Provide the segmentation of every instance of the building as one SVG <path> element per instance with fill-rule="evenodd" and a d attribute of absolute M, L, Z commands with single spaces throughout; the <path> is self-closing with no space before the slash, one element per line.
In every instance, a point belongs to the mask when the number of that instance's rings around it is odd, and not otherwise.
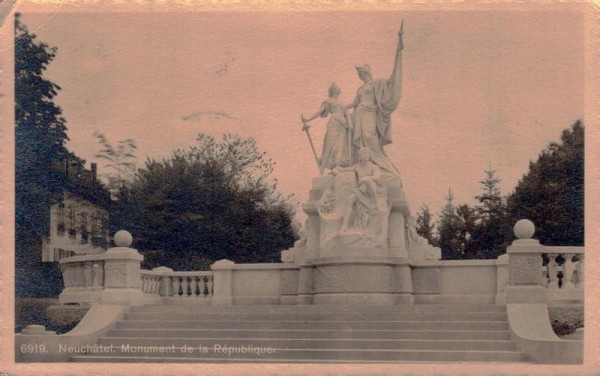
<path fill-rule="evenodd" d="M 43 238 L 42 255 L 42 261 L 47 262 L 57 261 L 64 257 L 87 254 L 95 254 L 104 252 L 108 245 L 108 226 L 110 198 L 110 194 L 97 179 L 97 165 L 92 163 L 90 169 L 85 169 L 82 162 L 73 158 L 53 162 L 53 170 L 65 177 L 60 201 L 52 205 L 50 212 L 50 236 Z"/>

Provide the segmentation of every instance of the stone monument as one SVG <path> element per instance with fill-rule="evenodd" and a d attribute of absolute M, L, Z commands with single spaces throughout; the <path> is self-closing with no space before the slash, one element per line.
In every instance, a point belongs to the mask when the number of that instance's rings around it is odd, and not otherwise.
<path fill-rule="evenodd" d="M 373 79 L 369 65 L 356 66 L 357 72 L 362 82 L 352 103 L 343 106 L 338 99 L 340 90 L 334 82 L 329 89 L 329 97 L 315 114 L 302 120 L 312 146 L 308 123 L 318 117 L 329 117 L 321 159 L 317 158 L 321 175 L 313 179 L 308 201 L 302 207 L 308 218 L 305 223 L 305 233 L 292 249 L 282 252 L 282 261 L 295 263 L 301 267 L 299 281 L 298 304 L 387 304 L 412 303 L 411 267 L 414 260 L 440 260 L 440 249 L 433 247 L 416 233 L 416 224 L 405 198 L 400 173 L 385 153 L 384 146 L 392 142 L 391 116 L 401 99 L 403 32 L 402 25 L 399 32 L 393 70 L 388 79 Z M 323 175 L 325 169 L 330 169 L 330 174 Z"/>

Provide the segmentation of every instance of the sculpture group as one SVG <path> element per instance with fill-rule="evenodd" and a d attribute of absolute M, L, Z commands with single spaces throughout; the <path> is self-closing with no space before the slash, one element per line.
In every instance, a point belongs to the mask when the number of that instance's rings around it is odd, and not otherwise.
<path fill-rule="evenodd" d="M 356 66 L 356 71 L 363 84 L 358 88 L 354 101 L 344 105 L 339 99 L 341 90 L 335 82 L 330 85 L 328 98 L 315 113 L 307 117 L 302 114 L 303 129 L 308 135 L 322 176 L 313 181 L 313 191 L 315 195 L 304 208 L 308 215 L 307 232 L 318 239 L 312 240 L 312 248 L 327 249 L 369 248 L 388 249 L 394 248 L 407 250 L 428 243 L 415 232 L 415 222 L 405 201 L 399 172 L 385 153 L 384 146 L 392 143 L 391 116 L 400 102 L 402 85 L 402 72 L 403 28 L 401 24 L 398 34 L 398 40 L 392 72 L 388 78 L 374 79 L 369 65 Z M 319 117 L 328 118 L 321 156 L 317 158 L 310 136 L 308 123 Z M 393 220 L 395 228 L 389 226 L 390 218 L 403 217 Z"/>
<path fill-rule="evenodd" d="M 370 65 L 356 66 L 358 76 L 363 83 L 357 91 L 355 99 L 347 105 L 342 104 L 339 100 L 341 89 L 333 82 L 329 88 L 329 98 L 323 102 L 319 110 L 308 118 L 302 115 L 305 132 L 309 127 L 307 123 L 318 117 L 329 117 L 321 157 L 318 161 L 321 174 L 327 169 L 334 171 L 337 167 L 348 167 L 359 163 L 359 151 L 365 147 L 369 152 L 369 160 L 381 170 L 383 178 L 399 178 L 398 171 L 386 155 L 383 147 L 392 142 L 391 129 L 391 115 L 398 105 L 401 96 L 402 78 L 402 70 L 403 30 L 401 26 L 398 36 L 398 41 L 393 69 L 388 79 L 373 79 Z M 353 110 L 351 115 L 349 109 Z"/>

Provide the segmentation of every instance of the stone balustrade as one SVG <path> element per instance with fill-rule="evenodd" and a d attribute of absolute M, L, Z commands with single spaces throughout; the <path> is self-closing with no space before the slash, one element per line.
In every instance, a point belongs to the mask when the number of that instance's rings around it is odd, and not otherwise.
<path fill-rule="evenodd" d="M 213 272 L 172 272 L 170 276 L 169 275 L 171 286 L 171 296 L 174 298 L 198 298 L 196 299 L 211 298 L 213 295 Z"/>
<path fill-rule="evenodd" d="M 60 267 L 63 277 L 64 289 L 59 298 L 60 304 L 73 303 L 90 303 L 99 302 L 100 294 L 104 287 L 104 259 L 102 255 L 84 255 L 80 256 L 74 256 L 66 258 L 60 260 Z"/>
<path fill-rule="evenodd" d="M 542 285 L 549 289 L 583 289 L 584 279 L 584 247 L 553 247 L 545 246 L 546 253 L 542 255 L 543 259 L 542 280 Z"/>
<path fill-rule="evenodd" d="M 75 303 L 115 303 L 111 296 L 122 294 L 126 289 L 128 295 L 117 300 L 127 304 L 131 297 L 140 304 L 303 304 L 302 296 L 314 294 L 310 287 L 306 291 L 302 277 L 303 266 L 292 262 L 264 264 L 236 264 L 227 260 L 218 261 L 211 267 L 212 271 L 175 271 L 166 267 L 160 267 L 150 270 L 141 270 L 140 265 L 142 257 L 137 251 L 128 247 L 131 240 L 128 233 L 121 245 L 101 254 L 72 256 L 60 260 L 65 287 L 59 298 L 60 304 Z M 508 253 L 497 260 L 405 260 L 406 269 L 391 286 L 404 287 L 401 292 L 389 290 L 394 293 L 409 296 L 408 303 L 487 303 L 506 304 L 506 288 L 511 285 L 514 294 L 524 294 L 519 300 L 525 298 L 525 290 L 535 288 L 542 289 L 535 299 L 546 302 L 582 302 L 584 278 L 584 247 L 545 247 L 532 237 L 534 229 L 533 224 L 520 225 L 516 230 L 517 239 L 508 249 Z M 325 269 L 321 267 L 319 271 L 323 273 Z"/>

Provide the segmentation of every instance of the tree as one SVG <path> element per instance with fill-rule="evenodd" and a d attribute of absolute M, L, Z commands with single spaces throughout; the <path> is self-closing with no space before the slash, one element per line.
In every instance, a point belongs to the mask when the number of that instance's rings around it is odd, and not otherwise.
<path fill-rule="evenodd" d="M 500 180 L 490 166 L 485 172 L 485 178 L 480 181 L 482 194 L 475 197 L 479 203 L 476 209 L 478 217 L 478 221 L 474 235 L 474 247 L 477 253 L 472 256 L 479 258 L 496 258 L 506 250 L 510 237 L 510 225 L 507 220 L 506 207 L 506 203 L 498 187 Z"/>
<path fill-rule="evenodd" d="M 137 158 L 135 154 L 137 147 L 136 142 L 132 139 L 127 139 L 118 141 L 115 147 L 111 143 L 102 132 L 96 131 L 94 134 L 101 146 L 101 150 L 94 157 L 107 161 L 105 167 L 109 171 L 103 174 L 106 178 L 107 182 L 107 186 L 113 197 L 118 197 L 120 190 L 131 182 L 135 175 L 136 169 L 136 165 L 135 161 Z"/>
<path fill-rule="evenodd" d="M 61 110 L 53 101 L 61 87 L 43 78 L 43 73 L 56 55 L 56 49 L 36 40 L 36 35 L 29 32 L 27 28 L 20 20 L 20 13 L 15 15 L 15 186 L 16 200 L 15 204 L 16 238 L 16 289 L 18 295 L 32 295 L 37 294 L 54 295 L 60 291 L 60 273 L 55 265 L 42 265 L 41 260 L 42 238 L 48 235 L 50 205 L 61 199 L 62 189 L 62 179 L 52 168 L 52 161 L 60 159 L 69 154 L 65 147 L 67 136 L 66 120 L 61 116 Z"/>
<path fill-rule="evenodd" d="M 442 209 L 438 226 L 439 239 L 439 243 L 442 253 L 442 259 L 457 259 L 461 258 L 460 231 L 460 220 L 456 212 L 456 209 L 453 202 L 454 200 L 454 196 L 451 189 L 449 189 L 446 199 L 446 204 Z"/>
<path fill-rule="evenodd" d="M 437 244 L 437 240 L 434 234 L 435 227 L 435 223 L 433 223 L 433 216 L 430 211 L 429 207 L 426 205 L 422 205 L 417 215 L 417 226 L 416 230 L 419 235 L 428 240 L 430 244 L 435 245 Z"/>
<path fill-rule="evenodd" d="M 161 265 L 180 270 L 191 270 L 205 267 L 214 261 L 225 258 L 237 262 L 268 262 L 279 261 L 279 251 L 292 246 L 296 238 L 292 224 L 293 210 L 288 198 L 284 198 L 277 193 L 276 182 L 272 180 L 273 162 L 267 159 L 264 153 L 258 151 L 254 140 L 226 134 L 219 143 L 209 136 L 198 135 L 198 145 L 186 150 L 177 150 L 168 158 L 160 161 L 152 159 L 147 160 L 144 167 L 139 169 L 130 187 L 124 195 L 124 202 L 128 207 L 123 225 L 134 235 L 136 247 L 154 258 L 155 266 Z"/>
<path fill-rule="evenodd" d="M 571 245 L 575 246 L 584 244 L 584 125 L 579 119 L 570 128 L 563 131 L 560 144 L 552 143 L 540 154 L 537 162 L 530 162 L 528 173 L 522 177 L 514 191 L 508 198 L 508 206 L 509 220 L 513 224 L 519 219 L 525 218 L 533 221 L 536 226 L 536 236 L 543 244 L 561 246 Z"/>

